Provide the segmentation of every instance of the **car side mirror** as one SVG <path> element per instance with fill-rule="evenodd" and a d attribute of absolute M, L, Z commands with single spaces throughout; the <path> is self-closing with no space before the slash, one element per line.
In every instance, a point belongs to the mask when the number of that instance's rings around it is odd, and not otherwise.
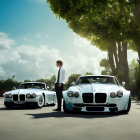
<path fill-rule="evenodd" d="M 71 85 L 74 86 L 77 84 L 74 82 L 72 82 Z"/>
<path fill-rule="evenodd" d="M 126 83 L 123 81 L 122 84 L 123 88 L 124 87 Z"/>
<path fill-rule="evenodd" d="M 48 89 L 51 87 L 47 86 L 47 90 Z"/>

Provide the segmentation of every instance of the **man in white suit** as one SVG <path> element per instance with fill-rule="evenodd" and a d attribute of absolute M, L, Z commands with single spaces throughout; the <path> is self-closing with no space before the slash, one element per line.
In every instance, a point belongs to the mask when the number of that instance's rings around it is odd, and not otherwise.
<path fill-rule="evenodd" d="M 57 100 L 58 108 L 54 110 L 56 111 L 60 111 L 61 113 L 61 105 L 63 96 L 62 93 L 64 84 L 65 76 L 65 70 L 61 67 L 63 66 L 63 62 L 61 60 L 57 60 L 59 61 L 56 61 L 56 65 L 59 69 L 58 68 L 58 72 L 56 76 L 55 89 L 57 97 Z"/>

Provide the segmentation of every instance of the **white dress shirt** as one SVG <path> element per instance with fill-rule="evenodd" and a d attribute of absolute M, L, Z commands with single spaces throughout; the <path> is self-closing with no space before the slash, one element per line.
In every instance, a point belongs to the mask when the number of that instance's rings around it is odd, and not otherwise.
<path fill-rule="evenodd" d="M 61 66 L 60 69 L 59 82 L 58 83 L 63 83 L 64 85 L 65 77 L 65 71 Z M 55 83 L 57 83 L 58 76 L 58 74 L 59 68 L 56 75 L 56 79 Z"/>

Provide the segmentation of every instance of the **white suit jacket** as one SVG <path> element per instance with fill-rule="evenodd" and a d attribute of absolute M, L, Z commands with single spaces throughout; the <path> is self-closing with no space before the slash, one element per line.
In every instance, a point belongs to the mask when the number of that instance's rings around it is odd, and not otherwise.
<path fill-rule="evenodd" d="M 64 85 L 65 81 L 64 83 L 65 79 L 65 71 L 61 66 L 60 70 L 59 83 L 63 83 Z M 59 68 L 56 74 L 56 79 L 55 83 L 57 83 L 58 75 L 58 74 Z"/>

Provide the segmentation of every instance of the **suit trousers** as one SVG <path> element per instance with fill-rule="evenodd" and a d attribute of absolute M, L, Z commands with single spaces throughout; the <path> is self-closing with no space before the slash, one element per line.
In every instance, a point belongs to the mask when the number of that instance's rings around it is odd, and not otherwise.
<path fill-rule="evenodd" d="M 63 87 L 64 85 L 62 83 L 61 87 L 58 87 L 58 83 L 55 84 L 55 89 L 57 97 L 58 110 L 59 108 L 61 111 L 61 107 L 63 95 L 62 96 Z"/>

